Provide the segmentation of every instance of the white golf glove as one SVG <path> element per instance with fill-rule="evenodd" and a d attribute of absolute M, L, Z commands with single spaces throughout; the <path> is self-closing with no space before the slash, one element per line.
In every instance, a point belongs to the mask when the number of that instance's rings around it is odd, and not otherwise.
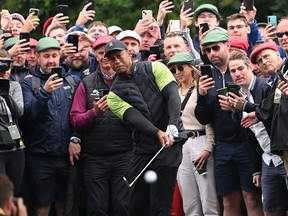
<path fill-rule="evenodd" d="M 177 127 L 174 125 L 168 125 L 167 128 L 166 133 L 168 134 L 169 138 L 174 138 L 178 137 L 179 133 Z"/>

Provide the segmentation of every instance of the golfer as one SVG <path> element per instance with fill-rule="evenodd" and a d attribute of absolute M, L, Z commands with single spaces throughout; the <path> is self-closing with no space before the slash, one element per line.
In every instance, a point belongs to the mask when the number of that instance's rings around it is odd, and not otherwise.
<path fill-rule="evenodd" d="M 133 63 L 130 55 L 125 44 L 117 40 L 113 40 L 108 43 L 105 48 L 105 57 L 107 57 L 114 71 L 116 71 L 117 75 L 110 89 L 107 101 L 112 112 L 126 123 L 132 127 L 134 146 L 131 162 L 130 173 L 128 177 L 129 182 L 134 179 L 143 168 L 163 145 L 166 147 L 153 161 L 147 169 L 157 172 L 158 178 L 154 184 L 148 184 L 144 180 L 141 176 L 131 188 L 130 206 L 131 205 L 130 215 L 152 215 L 171 215 L 171 211 L 174 188 L 176 180 L 177 171 L 182 159 L 182 146 L 187 139 L 180 116 L 180 110 L 181 104 L 177 84 L 173 76 L 167 67 L 163 64 L 159 62 L 141 62 L 137 64 Z"/>

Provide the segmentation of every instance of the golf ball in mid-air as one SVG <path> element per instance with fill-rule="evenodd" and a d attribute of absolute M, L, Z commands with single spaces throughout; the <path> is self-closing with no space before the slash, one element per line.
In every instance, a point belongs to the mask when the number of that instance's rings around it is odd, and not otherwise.
<path fill-rule="evenodd" d="M 152 183 L 156 182 L 157 180 L 157 176 L 156 172 L 152 170 L 148 170 L 144 175 L 144 179 L 146 182 L 151 184 Z"/>

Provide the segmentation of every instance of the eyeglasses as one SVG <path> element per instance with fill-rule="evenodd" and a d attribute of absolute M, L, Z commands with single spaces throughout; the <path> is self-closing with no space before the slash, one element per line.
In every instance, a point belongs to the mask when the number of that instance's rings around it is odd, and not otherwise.
<path fill-rule="evenodd" d="M 284 31 L 286 32 L 277 32 L 277 34 L 276 34 L 278 38 L 282 38 L 284 35 L 288 36 L 288 31 Z"/>
<path fill-rule="evenodd" d="M 183 72 L 184 70 L 184 66 L 182 65 L 178 65 L 177 67 L 173 67 L 169 68 L 172 74 L 175 74 L 177 69 L 179 72 Z"/>
<path fill-rule="evenodd" d="M 206 54 L 211 52 L 212 49 L 215 53 L 216 52 L 220 50 L 220 46 L 219 45 L 215 45 L 211 47 L 208 47 L 204 48 L 204 51 Z"/>
<path fill-rule="evenodd" d="M 239 25 L 231 26 L 228 27 L 228 30 L 232 30 L 233 31 L 236 27 L 237 30 L 241 29 L 245 26 L 248 26 L 243 24 L 241 25 L 240 23 Z"/>

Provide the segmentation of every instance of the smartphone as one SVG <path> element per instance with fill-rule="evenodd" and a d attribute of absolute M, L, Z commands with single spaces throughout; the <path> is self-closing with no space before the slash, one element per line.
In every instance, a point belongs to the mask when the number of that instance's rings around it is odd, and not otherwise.
<path fill-rule="evenodd" d="M 277 25 L 277 16 L 273 15 L 271 15 L 267 17 L 267 20 L 268 24 L 271 24 L 276 27 Z"/>
<path fill-rule="evenodd" d="M 69 9 L 68 5 L 58 5 L 57 9 L 57 13 L 62 13 L 64 17 L 65 16 L 68 16 L 68 9 Z"/>
<path fill-rule="evenodd" d="M 152 20 L 153 18 L 152 14 L 152 10 L 143 10 L 142 13 L 142 19 L 145 20 L 145 19 L 148 20 Z"/>
<path fill-rule="evenodd" d="M 29 42 L 30 43 L 30 34 L 29 32 L 20 32 L 19 38 L 20 40 L 25 39 L 26 41 L 22 43 L 24 43 Z M 25 48 L 30 48 L 30 44 L 27 45 L 26 44 Z"/>
<path fill-rule="evenodd" d="M 244 3 L 243 1 L 245 8 L 246 6 L 246 10 L 249 11 L 253 11 L 254 1 L 255 0 L 244 0 Z"/>
<path fill-rule="evenodd" d="M 276 73 L 280 80 L 285 82 L 286 84 L 287 82 L 287 81 L 280 70 L 276 70 Z"/>
<path fill-rule="evenodd" d="M 170 20 L 169 22 L 170 28 L 170 32 L 180 32 L 181 30 L 180 20 Z"/>
<path fill-rule="evenodd" d="M 161 59 L 160 53 L 160 49 L 159 45 L 151 45 L 150 48 L 150 54 L 156 54 L 156 59 Z"/>
<path fill-rule="evenodd" d="M 4 96 L 5 95 L 9 95 L 10 81 L 7 79 L 0 79 L 0 95 Z"/>
<path fill-rule="evenodd" d="M 39 16 L 39 9 L 35 8 L 31 8 L 29 9 L 29 13 L 30 15 L 33 11 L 34 13 L 35 14 L 31 17 L 34 19 L 37 19 Z"/>
<path fill-rule="evenodd" d="M 240 86 L 235 83 L 227 83 L 227 92 L 231 92 L 238 96 L 241 96 L 239 94 Z"/>
<path fill-rule="evenodd" d="M 202 34 L 206 33 L 205 32 L 209 30 L 209 26 L 208 23 L 204 22 L 205 23 L 201 23 L 200 26 L 201 28 L 202 26 Z"/>
<path fill-rule="evenodd" d="M 108 94 L 109 94 L 109 89 L 100 89 L 98 90 L 99 94 L 94 98 L 94 101 L 96 101 L 100 99 L 104 96 Z"/>
<path fill-rule="evenodd" d="M 207 171 L 206 164 L 201 167 L 203 168 L 197 168 L 198 162 L 199 161 L 192 161 L 192 162 L 194 165 L 199 175 L 206 175 L 207 173 Z"/>
<path fill-rule="evenodd" d="M 54 78 L 57 79 L 62 78 L 62 68 L 60 67 L 54 67 L 52 68 L 51 69 L 51 75 L 56 74 L 58 75 Z"/>
<path fill-rule="evenodd" d="M 203 64 L 205 65 L 201 65 L 200 70 L 201 70 L 201 74 L 202 76 L 207 75 L 208 75 L 208 78 L 212 78 L 212 73 L 211 66 L 207 64 Z"/>
<path fill-rule="evenodd" d="M 67 41 L 68 43 L 72 43 L 74 47 L 75 45 L 76 48 L 76 54 L 78 51 L 78 42 L 79 40 L 78 35 L 72 34 L 67 36 Z"/>
<path fill-rule="evenodd" d="M 187 9 L 191 8 L 191 11 L 189 13 L 193 12 L 194 10 L 194 0 L 184 0 L 184 11 L 189 10 Z"/>
<path fill-rule="evenodd" d="M 92 3 L 87 9 L 88 10 L 94 10 L 94 0 L 85 0 L 85 4 Z"/>

